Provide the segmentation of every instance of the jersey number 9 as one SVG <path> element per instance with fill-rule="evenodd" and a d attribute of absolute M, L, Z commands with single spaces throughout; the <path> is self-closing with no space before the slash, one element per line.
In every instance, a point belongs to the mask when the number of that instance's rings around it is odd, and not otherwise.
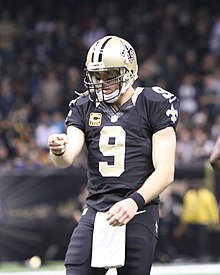
<path fill-rule="evenodd" d="M 125 150 L 125 145 L 126 133 L 122 127 L 120 126 L 104 126 L 101 131 L 100 134 L 99 146 L 100 150 L 104 157 L 105 156 L 112 156 L 114 159 L 113 164 L 110 164 L 106 161 L 99 162 L 99 170 L 102 176 L 105 177 L 118 177 L 124 172 Z"/>

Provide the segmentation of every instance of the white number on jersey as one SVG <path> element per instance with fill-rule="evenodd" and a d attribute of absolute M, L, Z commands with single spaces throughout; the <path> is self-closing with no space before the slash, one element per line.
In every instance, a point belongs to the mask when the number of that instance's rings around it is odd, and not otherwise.
<path fill-rule="evenodd" d="M 151 88 L 154 90 L 152 91 L 156 91 L 154 92 L 161 94 L 164 98 L 168 99 L 171 104 L 176 98 L 177 97 L 168 91 L 160 87 L 156 86 L 155 86 Z"/>
<path fill-rule="evenodd" d="M 105 177 L 119 177 L 124 171 L 125 149 L 125 143 L 126 133 L 122 127 L 120 126 L 104 126 L 101 131 L 100 134 L 99 146 L 101 153 L 105 156 L 110 156 L 114 157 L 114 163 L 112 164 L 107 163 L 109 162 L 99 162 L 99 170 L 102 176 Z M 109 143 L 111 138 L 114 142 L 113 144 Z"/>

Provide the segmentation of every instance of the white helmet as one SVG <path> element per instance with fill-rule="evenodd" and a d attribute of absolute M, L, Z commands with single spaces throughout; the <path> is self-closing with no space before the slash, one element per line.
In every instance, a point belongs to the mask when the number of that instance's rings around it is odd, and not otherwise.
<path fill-rule="evenodd" d="M 120 95 L 124 93 L 134 82 L 138 77 L 138 68 L 136 54 L 132 46 L 125 40 L 119 37 L 115 36 L 106 36 L 101 39 L 95 42 L 90 48 L 87 55 L 86 63 L 84 84 L 90 94 L 90 100 L 104 101 L 110 103 L 116 102 Z M 119 75 L 110 81 L 116 81 L 119 85 L 119 89 L 108 95 L 103 94 L 103 87 L 109 84 L 108 80 L 101 84 L 97 80 L 95 76 L 94 72 L 102 72 L 109 70 L 117 70 Z"/>

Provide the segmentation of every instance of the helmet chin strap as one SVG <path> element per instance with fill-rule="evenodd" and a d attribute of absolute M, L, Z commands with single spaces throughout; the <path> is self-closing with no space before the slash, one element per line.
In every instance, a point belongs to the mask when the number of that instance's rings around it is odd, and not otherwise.
<path fill-rule="evenodd" d="M 103 94 L 103 100 L 108 103 L 113 103 L 117 101 L 120 95 L 121 94 L 119 89 L 116 90 L 110 94 L 106 95 L 107 94 Z"/>
<path fill-rule="evenodd" d="M 125 87 L 120 88 L 122 89 L 118 89 L 113 92 L 112 93 L 107 95 L 105 94 L 103 94 L 103 101 L 104 101 L 108 103 L 115 103 L 122 94 L 124 94 L 127 89 L 127 86 Z"/>

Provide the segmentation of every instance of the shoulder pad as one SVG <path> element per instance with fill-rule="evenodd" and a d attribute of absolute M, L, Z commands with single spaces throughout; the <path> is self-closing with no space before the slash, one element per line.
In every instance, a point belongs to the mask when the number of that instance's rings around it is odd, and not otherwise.
<path fill-rule="evenodd" d="M 176 99 L 176 96 L 168 91 L 158 86 L 154 86 L 152 87 L 148 87 L 143 90 L 144 96 L 148 99 L 152 101 L 162 101 L 169 100 L 169 102 L 172 98 L 172 101 Z"/>
<path fill-rule="evenodd" d="M 80 96 L 78 97 L 77 98 L 70 101 L 69 106 L 70 107 L 82 105 L 87 102 L 89 101 L 89 96 L 84 97 L 86 96 Z"/>

